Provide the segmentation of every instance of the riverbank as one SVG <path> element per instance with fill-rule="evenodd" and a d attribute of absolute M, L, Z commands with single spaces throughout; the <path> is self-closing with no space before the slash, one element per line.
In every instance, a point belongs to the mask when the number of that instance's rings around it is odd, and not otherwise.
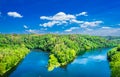
<path fill-rule="evenodd" d="M 22 62 L 24 58 L 18 62 L 16 62 L 16 64 L 7 71 L 1 76 L 0 77 L 9 77 L 9 76 L 11 73 L 12 72 L 16 69 L 18 65 Z"/>
<path fill-rule="evenodd" d="M 26 55 L 28 54 L 29 50 L 23 46 L 18 46 L 20 47 L 16 46 L 10 46 L 8 47 L 0 47 L 0 73 L 1 77 L 3 77 L 8 76 L 5 74 L 9 74 L 10 71 L 16 67 L 19 63 L 25 56 Z"/>
<path fill-rule="evenodd" d="M 0 47 L 4 47 L 2 51 L 4 50 L 4 53 L 3 51 L 1 55 L 0 53 L 0 58 L 1 64 L 0 64 L 2 67 L 0 69 L 0 74 L 5 73 L 6 70 L 12 68 L 12 67 L 16 61 L 21 59 L 28 53 L 28 49 L 41 49 L 42 51 L 46 51 L 50 53 L 49 57 L 48 66 L 48 70 L 51 71 L 55 68 L 59 66 L 64 66 L 68 64 L 76 58 L 78 54 L 84 53 L 82 52 L 85 51 L 98 48 L 111 47 L 116 45 L 117 43 L 114 41 L 110 40 L 97 36 L 82 35 L 78 34 L 61 35 L 51 34 L 40 35 L 32 34 L 15 35 L 13 34 L 0 34 Z M 8 56 L 3 56 L 4 54 Z M 11 55 L 15 55 L 13 56 L 9 56 Z M 22 45 L 23 47 L 23 48 L 21 47 Z M 23 53 L 21 52 L 22 50 L 23 52 Z M 9 53 L 10 55 L 8 55 Z"/>
<path fill-rule="evenodd" d="M 118 46 L 110 50 L 107 55 L 108 57 L 109 62 L 112 74 L 111 73 L 111 77 L 120 77 L 120 45 L 118 45 Z"/>
<path fill-rule="evenodd" d="M 82 55 L 77 56 L 74 60 L 65 67 L 60 67 L 56 68 L 52 71 L 51 72 L 47 70 L 48 68 L 46 67 L 48 63 L 49 58 L 49 54 L 45 52 L 41 52 L 34 50 L 32 50 L 18 66 L 10 75 L 9 77 L 40 77 L 38 76 L 43 77 L 110 77 L 110 72 L 109 65 L 107 59 L 107 53 L 106 55 L 107 51 L 111 48 L 104 48 L 100 49 L 97 49 L 89 51 L 88 51 Z"/>

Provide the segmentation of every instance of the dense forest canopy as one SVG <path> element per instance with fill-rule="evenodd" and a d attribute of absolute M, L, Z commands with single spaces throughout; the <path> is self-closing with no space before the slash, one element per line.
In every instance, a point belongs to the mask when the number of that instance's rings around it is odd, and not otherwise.
<path fill-rule="evenodd" d="M 112 49 L 108 52 L 108 60 L 110 61 L 110 65 L 112 74 L 112 77 L 120 77 L 120 45 L 118 45 L 118 46 Z"/>
<path fill-rule="evenodd" d="M 15 45 L 13 46 L 6 46 L 8 47 L 3 46 L 1 47 L 0 45 L 0 77 L 2 75 L 11 69 L 15 66 L 24 58 L 27 53 L 28 55 L 29 49 L 24 46 L 25 45 L 21 46 Z"/>
<path fill-rule="evenodd" d="M 73 34 L 66 35 L 48 34 L 41 35 L 39 34 L 0 34 L 0 75 L 2 75 L 11 68 L 18 63 L 18 61 L 22 60 L 24 57 L 29 51 L 29 49 L 40 49 L 44 51 L 46 51 L 50 53 L 49 57 L 48 66 L 48 70 L 51 71 L 56 67 L 63 66 L 67 65 L 69 62 L 73 61 L 76 56 L 83 53 L 87 50 L 98 48 L 107 47 L 112 47 L 117 45 L 120 41 L 118 39 L 116 40 L 107 39 L 106 37 L 94 36 L 87 35 Z M 10 56 L 10 55 L 14 55 L 15 56 Z"/>

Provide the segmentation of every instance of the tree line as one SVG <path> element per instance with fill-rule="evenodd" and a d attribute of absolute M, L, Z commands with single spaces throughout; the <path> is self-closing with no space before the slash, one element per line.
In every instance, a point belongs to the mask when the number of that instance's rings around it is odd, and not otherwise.
<path fill-rule="evenodd" d="M 55 68 L 61 66 L 65 66 L 72 61 L 73 61 L 76 56 L 83 53 L 88 50 L 98 48 L 107 47 L 111 47 L 116 46 L 118 42 L 114 41 L 98 36 L 83 35 L 79 34 L 60 35 L 54 34 L 43 34 L 45 35 L 39 34 L 0 34 L 0 74 L 2 74 L 9 69 L 15 65 L 17 63 L 13 63 L 17 60 L 19 61 L 24 58 L 24 57 L 29 51 L 29 49 L 40 49 L 42 50 L 50 53 L 49 57 L 48 66 L 48 70 L 51 71 Z M 14 54 L 16 56 L 9 56 L 10 54 Z M 5 55 L 7 56 L 4 56 Z M 19 58 L 20 57 L 22 58 Z"/>
<path fill-rule="evenodd" d="M 111 72 L 111 74 L 112 72 L 111 77 L 120 77 L 120 45 L 118 45 L 118 46 L 113 48 L 109 51 L 107 55 L 108 57 L 108 59 L 110 63 Z"/>

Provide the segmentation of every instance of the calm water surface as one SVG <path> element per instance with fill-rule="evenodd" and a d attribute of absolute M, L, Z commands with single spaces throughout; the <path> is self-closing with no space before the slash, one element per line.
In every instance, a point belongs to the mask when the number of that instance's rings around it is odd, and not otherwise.
<path fill-rule="evenodd" d="M 47 69 L 48 55 L 50 55 L 45 52 L 41 52 L 43 51 L 38 52 L 38 50 L 31 50 L 31 51 L 25 58 L 18 66 L 10 75 L 9 77 L 110 77 L 110 71 L 109 64 L 107 60 L 107 51 L 111 48 L 105 48 L 101 49 L 93 50 L 90 52 L 86 52 L 84 55 L 80 56 L 79 56 L 71 63 L 65 68 L 57 68 L 52 71 L 53 72 L 48 72 Z"/>

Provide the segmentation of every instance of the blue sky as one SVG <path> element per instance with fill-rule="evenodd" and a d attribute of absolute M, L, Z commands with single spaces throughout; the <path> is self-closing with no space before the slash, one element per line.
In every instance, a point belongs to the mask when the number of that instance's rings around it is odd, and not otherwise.
<path fill-rule="evenodd" d="M 68 33 L 79 33 L 83 34 L 100 35 L 109 35 L 120 36 L 120 0 L 77 0 L 11 0 L 0 0 L 0 33 L 57 33 L 61 34 Z"/>

